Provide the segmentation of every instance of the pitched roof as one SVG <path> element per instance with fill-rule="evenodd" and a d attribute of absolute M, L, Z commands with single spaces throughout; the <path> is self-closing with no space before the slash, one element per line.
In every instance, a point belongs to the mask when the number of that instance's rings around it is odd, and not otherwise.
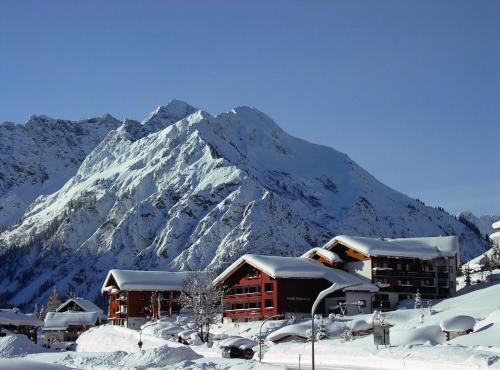
<path fill-rule="evenodd" d="M 103 292 L 107 291 L 111 287 L 110 280 L 112 276 L 119 290 L 134 291 L 181 291 L 186 280 L 193 272 L 178 272 L 156 271 L 124 270 L 113 269 L 108 272 L 108 273 L 101 290 Z"/>
<path fill-rule="evenodd" d="M 74 298 L 70 298 L 59 306 L 56 310 L 56 312 L 58 312 L 64 308 L 64 307 L 72 302 L 81 307 L 83 311 L 88 312 L 98 312 L 100 318 L 103 314 L 103 310 L 92 302 L 86 299 L 80 297 L 76 297 Z"/>
<path fill-rule="evenodd" d="M 267 274 L 273 278 L 310 279 L 323 279 L 332 283 L 336 283 L 340 289 L 356 285 L 364 284 L 364 281 L 344 271 L 328 267 L 317 261 L 311 259 L 295 257 L 269 256 L 251 254 L 247 254 L 242 256 L 231 265 L 214 280 L 213 285 L 220 285 L 241 266 L 246 263 Z M 374 285 L 374 289 L 378 290 Z"/>
<path fill-rule="evenodd" d="M 45 317 L 43 329 L 44 331 L 49 330 L 66 330 L 70 326 L 74 325 L 76 326 L 80 325 L 91 326 L 95 325 L 98 319 L 98 312 L 86 312 L 66 311 L 64 312 L 48 312 Z"/>
<path fill-rule="evenodd" d="M 23 313 L 17 309 L 0 309 L 0 325 L 27 326 L 43 326 L 43 321 L 37 319 L 31 315 L 27 315 Z"/>
<path fill-rule="evenodd" d="M 320 247 L 316 247 L 309 250 L 302 255 L 301 258 L 312 258 L 315 254 L 318 255 L 327 260 L 331 263 L 337 263 L 342 262 L 342 260 L 336 253 Z"/>
<path fill-rule="evenodd" d="M 458 238 L 455 236 L 429 237 L 411 238 L 385 239 L 364 237 L 343 235 L 339 235 L 332 239 L 324 245 L 324 249 L 330 249 L 338 242 L 368 256 L 387 256 L 406 257 L 424 259 L 432 259 L 437 257 L 452 256 L 459 252 Z"/>

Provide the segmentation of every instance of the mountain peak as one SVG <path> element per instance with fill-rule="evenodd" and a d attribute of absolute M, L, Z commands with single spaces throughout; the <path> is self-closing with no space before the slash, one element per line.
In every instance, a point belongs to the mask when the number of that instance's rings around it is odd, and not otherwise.
<path fill-rule="evenodd" d="M 168 104 L 164 105 L 158 107 L 154 112 L 150 113 L 147 119 L 143 121 L 143 124 L 153 126 L 161 126 L 157 128 L 160 129 L 180 120 L 195 112 L 197 109 L 185 102 L 177 99 L 172 99 Z"/>

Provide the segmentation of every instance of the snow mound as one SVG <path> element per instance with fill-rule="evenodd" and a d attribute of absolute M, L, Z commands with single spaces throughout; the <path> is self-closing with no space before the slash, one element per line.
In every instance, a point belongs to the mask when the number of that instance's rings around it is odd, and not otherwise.
<path fill-rule="evenodd" d="M 256 346 L 257 342 L 253 340 L 239 336 L 233 336 L 227 338 L 220 341 L 219 341 L 218 345 L 221 347 L 226 347 L 230 346 L 243 347 L 252 348 Z"/>
<path fill-rule="evenodd" d="M 351 330 L 354 332 L 366 331 L 372 329 L 373 327 L 373 323 L 371 322 L 369 322 L 363 319 L 358 319 L 360 320 L 355 320 L 351 325 Z"/>
<path fill-rule="evenodd" d="M 163 346 L 144 351 L 141 353 L 131 353 L 125 356 L 120 362 L 121 365 L 125 367 L 130 367 L 139 366 L 144 368 L 157 367 L 161 367 L 175 364 L 182 361 L 197 359 L 203 357 L 197 354 L 188 347 L 184 346 L 176 348 L 172 348 L 166 345 Z"/>
<path fill-rule="evenodd" d="M 273 332 L 266 337 L 267 341 L 277 342 L 287 337 L 298 337 L 306 339 L 309 336 L 311 327 L 311 320 L 304 322 L 296 324 L 290 325 L 285 326 Z"/>
<path fill-rule="evenodd" d="M 47 363 L 22 359 L 6 359 L 0 358 L 0 369 L 19 370 L 61 370 L 70 369 L 70 368 L 62 365 L 58 365 L 50 363 Z"/>
<path fill-rule="evenodd" d="M 429 326 L 425 326 L 420 328 L 416 328 L 412 330 L 407 330 L 395 331 L 390 333 L 391 340 L 391 344 L 397 346 L 403 346 L 423 344 L 428 344 L 435 345 L 440 344 L 445 342 L 445 337 L 441 330 L 440 326 L 434 325 Z"/>
<path fill-rule="evenodd" d="M 443 331 L 456 332 L 464 332 L 469 330 L 473 330 L 476 321 L 473 317 L 464 315 L 457 315 L 441 321 L 440 326 Z"/>
<path fill-rule="evenodd" d="M 487 316 L 484 320 L 478 321 L 474 327 L 474 332 L 468 335 L 461 336 L 453 339 L 449 343 L 467 346 L 491 346 L 500 347 L 500 310 L 495 310 Z"/>
<path fill-rule="evenodd" d="M 114 352 L 118 351 L 135 352 L 138 350 L 139 332 L 131 329 L 109 325 L 102 325 L 104 326 L 94 327 L 84 332 L 76 341 L 77 346 L 76 349 L 77 352 Z M 145 350 L 161 346 L 165 344 L 165 340 L 154 336 L 143 334 L 141 339 L 143 343 L 143 349 Z"/>
<path fill-rule="evenodd" d="M 31 341 L 28 337 L 24 335 L 12 334 L 5 337 L 0 337 L 0 358 L 6 358 L 19 357 L 34 353 L 47 352 L 48 350 L 38 346 Z"/>
<path fill-rule="evenodd" d="M 179 326 L 174 323 L 167 321 L 159 321 L 151 325 L 150 323 L 146 324 L 141 327 L 143 334 L 147 334 L 155 336 L 162 338 L 171 338 L 175 336 L 179 332 L 183 331 L 183 328 Z"/>

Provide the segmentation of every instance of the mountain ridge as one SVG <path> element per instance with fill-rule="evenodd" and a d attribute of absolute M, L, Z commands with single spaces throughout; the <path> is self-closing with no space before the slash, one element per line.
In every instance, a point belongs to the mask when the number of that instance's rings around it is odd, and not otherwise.
<path fill-rule="evenodd" d="M 129 120 L 106 136 L 84 160 L 75 174 L 54 194 L 43 196 L 33 203 L 18 225 L 0 234 L 0 260 L 8 269 L 0 274 L 4 294 L 11 304 L 26 305 L 43 301 L 54 283 L 63 291 L 69 289 L 96 300 L 100 282 L 109 268 L 191 270 L 209 267 L 220 269 L 245 253 L 297 255 L 314 246 L 319 246 L 336 234 L 396 237 L 458 235 L 463 248 L 462 257 L 467 260 L 484 251 L 487 244 L 470 229 L 442 210 L 434 209 L 387 187 L 341 152 L 288 135 L 271 118 L 254 108 L 242 107 L 214 116 L 177 100 L 170 109 L 158 109 L 141 122 Z"/>

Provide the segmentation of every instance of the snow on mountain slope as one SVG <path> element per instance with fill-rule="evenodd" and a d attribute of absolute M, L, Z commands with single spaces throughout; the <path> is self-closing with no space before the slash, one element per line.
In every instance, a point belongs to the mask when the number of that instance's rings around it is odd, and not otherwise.
<path fill-rule="evenodd" d="M 43 194 L 50 194 L 58 190 L 67 180 L 73 176 L 84 159 L 110 131 L 119 127 L 122 123 L 108 114 L 102 117 L 92 118 L 76 122 L 52 119 L 45 116 L 31 116 L 25 125 L 15 124 L 7 122 L 0 125 L 0 226 L 12 224 L 23 215 L 27 207 L 34 199 Z"/>
<path fill-rule="evenodd" d="M 484 236 L 488 235 L 494 232 L 492 225 L 496 221 L 500 220 L 500 215 L 489 215 L 475 216 L 472 212 L 468 211 L 463 211 L 465 212 L 461 212 L 456 216 L 460 219 L 466 220 L 476 226 L 481 235 Z"/>
<path fill-rule="evenodd" d="M 207 267 L 222 268 L 246 252 L 282 255 L 299 255 L 313 246 L 319 246 L 336 234 L 398 237 L 458 234 L 462 248 L 462 257 L 467 259 L 479 254 L 486 248 L 486 243 L 469 228 L 441 210 L 432 209 L 385 186 L 351 160 L 348 156 L 333 149 L 309 143 L 288 135 L 266 115 L 253 108 L 241 107 L 215 117 L 177 100 L 155 111 L 142 123 L 128 120 L 118 129 L 112 132 L 89 154 L 73 177 L 56 193 L 38 198 L 28 209 L 19 225 L 0 234 L 0 263 L 7 268 L 0 270 L 1 292 L 13 304 L 20 305 L 43 301 L 54 283 L 63 291 L 71 289 L 81 296 L 96 298 L 107 269 L 114 268 L 193 270 Z"/>

